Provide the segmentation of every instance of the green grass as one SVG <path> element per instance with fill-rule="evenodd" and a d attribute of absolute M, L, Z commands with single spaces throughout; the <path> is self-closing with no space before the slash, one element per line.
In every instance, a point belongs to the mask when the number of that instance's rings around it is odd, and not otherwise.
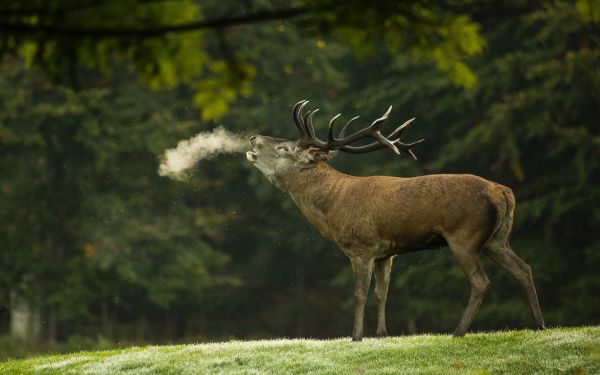
<path fill-rule="evenodd" d="M 139 347 L 117 350 L 81 352 L 66 355 L 44 356 L 19 360 L 11 360 L 0 363 L 0 374 L 210 374 L 215 373 L 238 374 L 287 374 L 316 373 L 339 374 L 581 374 L 600 374 L 600 327 L 584 327 L 580 328 L 559 328 L 537 331 L 530 330 L 469 334 L 459 339 L 446 335 L 421 335 L 380 339 L 368 338 L 359 343 L 353 343 L 347 338 L 331 340 L 294 340 L 236 341 L 221 343 Z"/>

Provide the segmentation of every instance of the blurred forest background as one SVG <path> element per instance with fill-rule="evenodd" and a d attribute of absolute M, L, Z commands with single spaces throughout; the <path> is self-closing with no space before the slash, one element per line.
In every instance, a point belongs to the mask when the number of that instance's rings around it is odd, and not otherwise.
<path fill-rule="evenodd" d="M 418 117 L 405 139 L 428 139 L 417 149 L 418 162 L 383 151 L 367 155 L 337 155 L 333 166 L 349 174 L 411 176 L 432 173 L 473 173 L 511 187 L 518 197 L 512 247 L 531 265 L 547 326 L 600 324 L 600 3 L 596 0 L 561 1 L 480 1 L 466 0 L 352 1 L 274 0 L 212 1 L 176 0 L 30 1 L 6 0 L 0 6 L 0 358 L 44 350 L 66 350 L 136 344 L 281 337 L 348 337 L 352 324 L 353 277 L 348 259 L 310 225 L 290 200 L 247 163 L 242 153 L 199 163 L 191 179 L 182 183 L 157 176 L 160 155 L 180 140 L 221 125 L 234 132 L 297 138 L 290 107 L 303 98 L 320 107 L 319 130 L 325 133 L 326 119 L 339 112 L 371 121 L 393 103 L 392 123 Z M 388 333 L 451 332 L 468 299 L 468 283 L 448 250 L 440 249 L 396 257 L 388 302 Z M 480 330 L 531 327 L 532 321 L 522 292 L 506 272 L 484 258 L 492 284 L 471 329 Z M 374 335 L 376 313 L 372 299 L 366 309 L 366 335 Z"/>

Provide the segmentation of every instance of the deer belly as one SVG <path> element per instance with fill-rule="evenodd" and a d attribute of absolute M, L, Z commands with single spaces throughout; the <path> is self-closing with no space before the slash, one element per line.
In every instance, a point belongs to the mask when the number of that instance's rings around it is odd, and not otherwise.
<path fill-rule="evenodd" d="M 398 237 L 388 241 L 384 241 L 382 244 L 382 250 L 385 250 L 386 254 L 384 255 L 393 255 L 416 251 L 432 249 L 447 246 L 447 242 L 442 235 L 435 233 L 431 233 L 423 236 L 409 238 L 405 237 Z"/>

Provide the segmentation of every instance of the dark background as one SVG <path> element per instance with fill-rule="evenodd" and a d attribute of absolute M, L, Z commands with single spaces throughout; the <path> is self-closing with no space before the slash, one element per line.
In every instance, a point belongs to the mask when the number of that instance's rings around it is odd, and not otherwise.
<path fill-rule="evenodd" d="M 357 114 L 365 124 L 394 104 L 390 126 L 418 117 L 404 136 L 405 141 L 428 139 L 416 149 L 419 162 L 384 151 L 367 155 L 338 155 L 331 164 L 349 174 L 411 176 L 432 173 L 473 173 L 511 187 L 518 198 L 511 245 L 532 267 L 541 305 L 548 327 L 600 324 L 600 68 L 600 5 L 594 0 L 526 2 L 462 1 L 347 2 L 277 1 L 43 1 L 23 2 L 14 0 L 0 4 L 0 348 L 0 357 L 19 356 L 42 350 L 60 351 L 137 344 L 282 337 L 337 337 L 350 335 L 353 316 L 353 277 L 348 259 L 310 226 L 290 200 L 247 163 L 242 153 L 199 162 L 190 181 L 178 182 L 157 176 L 162 151 L 197 133 L 222 125 L 234 132 L 298 138 L 291 116 L 291 105 L 304 98 L 322 109 L 315 121 L 323 135 L 329 118 L 341 111 L 348 118 Z M 389 334 L 452 331 L 468 299 L 468 283 L 447 248 L 399 256 L 395 261 L 387 308 Z M 483 259 L 492 283 L 471 330 L 515 329 L 534 326 L 525 299 L 515 281 L 492 262 Z M 373 299 L 368 300 L 365 335 L 374 335 L 376 315 Z"/>

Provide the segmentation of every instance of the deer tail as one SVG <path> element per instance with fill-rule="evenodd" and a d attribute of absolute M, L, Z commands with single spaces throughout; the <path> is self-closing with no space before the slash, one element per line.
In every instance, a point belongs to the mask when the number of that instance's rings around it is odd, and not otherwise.
<path fill-rule="evenodd" d="M 494 194 L 497 196 L 496 213 L 497 218 L 496 221 L 496 225 L 494 230 L 488 241 L 495 240 L 499 241 L 503 245 L 507 242 L 512 228 L 513 218 L 513 214 L 515 206 L 515 198 L 511 189 L 505 186 L 497 184 L 495 187 L 499 190 L 500 194 Z"/>

